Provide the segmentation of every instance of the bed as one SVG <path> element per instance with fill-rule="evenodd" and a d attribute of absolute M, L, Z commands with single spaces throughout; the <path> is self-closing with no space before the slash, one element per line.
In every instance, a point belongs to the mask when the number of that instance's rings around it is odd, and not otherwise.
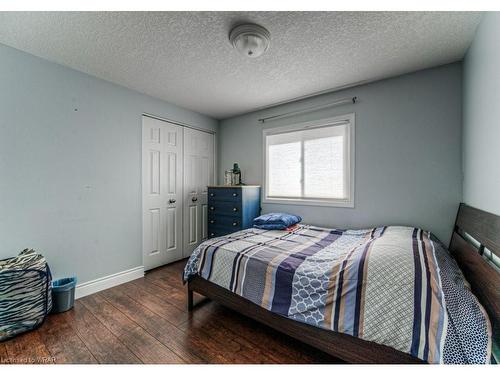
<path fill-rule="evenodd" d="M 358 230 L 339 230 L 300 225 L 291 231 L 269 231 L 253 228 L 205 241 L 192 254 L 186 265 L 183 276 L 188 285 L 188 309 L 193 310 L 193 292 L 196 292 L 330 354 L 351 363 L 488 363 L 491 358 L 491 349 L 498 332 L 499 300 L 498 286 L 499 274 L 483 258 L 484 249 L 498 254 L 500 247 L 500 217 L 461 204 L 449 251 L 431 234 L 418 228 L 392 226 Z M 477 249 L 465 240 L 471 236 L 478 241 Z"/>

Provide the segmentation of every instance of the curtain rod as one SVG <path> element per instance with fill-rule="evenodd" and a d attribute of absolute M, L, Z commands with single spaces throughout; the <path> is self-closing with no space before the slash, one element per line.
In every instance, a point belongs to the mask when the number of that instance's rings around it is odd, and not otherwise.
<path fill-rule="evenodd" d="M 262 118 L 258 119 L 259 122 L 263 123 L 267 121 L 272 121 L 281 118 L 289 117 L 294 115 L 312 112 L 318 110 L 328 108 L 339 105 L 350 103 L 355 104 L 358 98 L 356 96 L 352 97 L 346 97 L 330 103 L 324 104 L 319 105 L 299 110 L 297 110 L 276 115 Z"/>

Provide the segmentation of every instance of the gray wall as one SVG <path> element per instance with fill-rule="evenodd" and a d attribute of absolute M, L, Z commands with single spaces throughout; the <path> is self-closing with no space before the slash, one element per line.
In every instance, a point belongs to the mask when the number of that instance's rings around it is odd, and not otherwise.
<path fill-rule="evenodd" d="M 358 103 L 276 121 L 263 125 L 271 127 L 353 112 L 356 118 L 355 208 L 335 208 L 269 204 L 263 205 L 263 212 L 280 211 L 292 212 L 303 216 L 304 222 L 329 227 L 355 228 L 394 224 L 416 226 L 432 231 L 445 243 L 449 242 L 454 220 L 461 197 L 461 86 L 462 74 L 460 62 L 369 84 L 306 100 L 248 114 L 222 121 L 219 130 L 219 177 L 221 182 L 223 171 L 230 168 L 233 162 L 239 162 L 242 169 L 244 182 L 258 184 L 262 182 L 262 125 L 256 120 L 261 117 L 289 111 L 347 96 L 359 96 Z"/>
<path fill-rule="evenodd" d="M 463 139 L 464 193 L 464 202 L 472 206 L 500 215 L 500 47 L 500 12 L 491 12 L 484 15 L 476 33 L 475 39 L 466 55 L 464 62 Z"/>
<path fill-rule="evenodd" d="M 60 66 L 0 44 L 0 259 L 17 254 L 20 249 L 31 246 L 45 254 L 56 277 L 75 274 L 83 282 L 142 265 L 141 188 L 141 114 L 145 112 L 171 118 L 205 128 L 217 130 L 218 121 L 73 70 Z"/>

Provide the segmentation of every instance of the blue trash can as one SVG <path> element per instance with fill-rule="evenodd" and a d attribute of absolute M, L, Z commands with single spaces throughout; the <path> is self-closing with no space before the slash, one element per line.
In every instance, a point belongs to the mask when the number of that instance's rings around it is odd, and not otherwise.
<path fill-rule="evenodd" d="M 74 304 L 74 300 L 75 290 L 77 280 L 76 277 L 65 278 L 56 280 L 52 282 L 52 304 L 53 306 L 51 312 L 54 313 L 60 313 L 68 310 L 72 308 Z"/>

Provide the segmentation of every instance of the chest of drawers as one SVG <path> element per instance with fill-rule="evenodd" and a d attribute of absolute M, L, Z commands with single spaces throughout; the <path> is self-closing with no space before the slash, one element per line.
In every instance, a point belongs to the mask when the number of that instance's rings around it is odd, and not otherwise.
<path fill-rule="evenodd" d="M 255 186 L 246 185 L 242 186 L 208 186 L 208 221 L 207 225 L 209 238 L 216 237 L 229 234 L 236 231 L 252 227 L 252 223 L 254 218 L 260 215 L 260 186 Z"/>

